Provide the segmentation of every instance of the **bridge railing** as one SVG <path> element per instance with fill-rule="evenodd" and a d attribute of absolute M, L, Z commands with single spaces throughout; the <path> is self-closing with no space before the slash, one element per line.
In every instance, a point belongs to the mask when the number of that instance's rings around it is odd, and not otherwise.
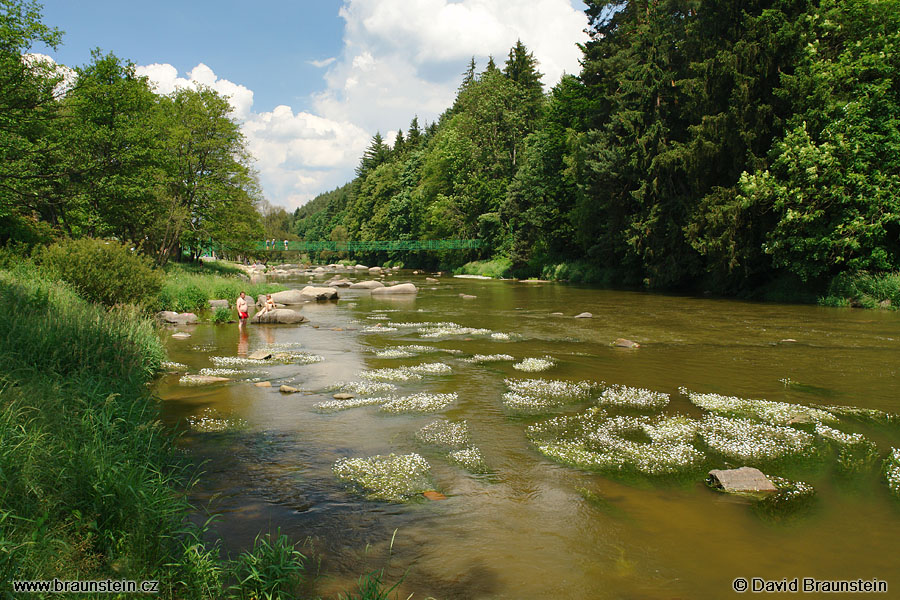
<path fill-rule="evenodd" d="M 260 251 L 299 251 L 303 252 L 328 250 L 333 251 L 368 251 L 391 250 L 416 251 L 431 250 L 474 249 L 481 247 L 481 240 L 475 239 L 449 239 L 447 240 L 397 240 L 375 241 L 288 241 L 286 247 L 284 241 L 276 240 L 274 244 L 263 241 L 257 242 L 256 249 Z"/>

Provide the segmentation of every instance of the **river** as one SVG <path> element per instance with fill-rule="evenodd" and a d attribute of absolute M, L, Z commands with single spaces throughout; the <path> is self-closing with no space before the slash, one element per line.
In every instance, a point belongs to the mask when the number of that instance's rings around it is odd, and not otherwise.
<path fill-rule="evenodd" d="M 808 405 L 847 405 L 900 413 L 900 313 L 788 305 L 595 289 L 565 284 L 443 278 L 436 285 L 408 272 L 387 279 L 413 282 L 421 289 L 416 298 L 377 298 L 365 290 L 341 290 L 339 301 L 302 305 L 310 324 L 299 325 L 211 325 L 183 327 L 192 337 L 167 341 L 170 358 L 193 372 L 227 364 L 230 357 L 264 348 L 322 357 L 311 364 L 240 365 L 226 374 L 236 381 L 216 386 L 180 386 L 178 373 L 164 377 L 158 385 L 165 421 L 186 430 L 179 443 L 203 472 L 191 500 L 222 515 L 214 530 L 233 554 L 249 545 L 258 531 L 280 531 L 314 549 L 326 574 L 316 589 L 326 598 L 349 588 L 361 573 L 383 568 L 386 581 L 402 579 L 400 598 L 415 592 L 414 598 L 711 599 L 730 597 L 735 577 L 877 579 L 900 591 L 900 507 L 880 477 L 880 459 L 900 444 L 900 429 L 843 422 L 844 431 L 863 433 L 876 444 L 881 457 L 873 470 L 850 477 L 837 475 L 830 460 L 790 467 L 782 475 L 810 483 L 817 491 L 811 505 L 789 516 L 772 516 L 755 509 L 750 500 L 710 490 L 702 478 L 622 477 L 577 469 L 547 458 L 526 435 L 527 427 L 557 414 L 575 414 L 594 404 L 597 396 L 534 415 L 514 412 L 504 405 L 505 379 L 542 378 L 635 386 L 671 395 L 663 414 L 703 415 L 679 389 Z M 388 414 L 372 406 L 327 412 L 314 406 L 331 399 L 335 382 L 358 381 L 360 371 L 437 362 L 447 365 L 452 371 L 396 383 L 400 395 L 426 391 L 459 395 L 448 407 L 431 414 Z M 334 475 L 332 466 L 340 458 L 417 452 L 429 462 L 434 486 L 448 498 L 398 503 L 368 500 Z M 471 442 L 481 451 L 488 473 L 473 474 L 448 459 L 446 451 L 420 442 L 415 433 L 438 417 L 467 421 Z M 426 337 L 416 327 L 387 325 L 448 322 L 477 330 Z M 512 365 L 527 357 L 550 357 L 555 366 L 538 373 L 519 372 Z M 380 357 L 375 353 L 403 345 L 428 345 L 406 358 Z M 477 364 L 465 360 L 475 354 L 508 354 L 516 359 Z M 612 347 L 618 337 L 640 342 L 640 349 Z M 188 426 L 200 416 L 213 417 L 212 426 Z M 301 388 L 298 394 L 279 393 L 281 383 Z M 305 278 L 285 281 L 291 288 L 306 285 Z M 255 380 L 272 381 L 273 388 L 254 387 Z M 594 318 L 572 318 L 587 310 Z"/>

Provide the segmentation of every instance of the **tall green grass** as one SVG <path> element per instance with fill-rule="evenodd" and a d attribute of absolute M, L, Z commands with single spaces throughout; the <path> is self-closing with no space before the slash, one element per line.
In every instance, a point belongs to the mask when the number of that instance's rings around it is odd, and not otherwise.
<path fill-rule="evenodd" d="M 495 257 L 494 259 L 483 261 L 472 261 L 454 270 L 454 274 L 464 274 L 485 276 L 495 278 L 508 277 L 512 265 L 512 261 L 505 257 Z"/>
<path fill-rule="evenodd" d="M 866 272 L 840 274 L 831 281 L 826 295 L 818 300 L 819 304 L 827 306 L 856 306 L 864 308 L 876 308 L 881 307 L 895 309 L 900 308 L 900 273 L 871 274 Z"/>
<path fill-rule="evenodd" d="M 239 271 L 236 273 L 227 266 L 217 263 L 207 263 L 200 267 L 196 267 L 173 264 L 166 268 L 166 277 L 158 296 L 157 309 L 184 312 L 200 310 L 207 308 L 209 299 L 226 299 L 234 303 L 240 292 L 245 291 L 250 298 L 255 298 L 260 294 L 270 293 L 285 289 L 283 285 L 271 283 L 261 283 L 251 284 Z"/>

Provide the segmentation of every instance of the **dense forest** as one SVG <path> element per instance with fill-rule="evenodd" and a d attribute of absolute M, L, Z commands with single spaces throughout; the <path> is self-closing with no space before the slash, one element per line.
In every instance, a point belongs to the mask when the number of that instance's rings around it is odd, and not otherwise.
<path fill-rule="evenodd" d="M 590 40 L 583 46 L 582 73 L 564 76 L 545 94 L 537 61 L 520 41 L 500 66 L 491 61 L 479 72 L 473 59 L 463 74 L 456 99 L 437 122 L 421 129 L 416 119 L 391 142 L 375 134 L 350 184 L 318 197 L 294 213 L 296 233 L 307 240 L 479 238 L 482 249 L 427 257 L 396 252 L 369 257 L 420 265 L 429 260 L 448 266 L 474 260 L 499 259 L 513 274 L 554 276 L 578 271 L 579 278 L 621 285 L 741 293 L 777 282 L 816 289 L 846 273 L 887 273 L 900 266 L 900 2 L 863 0 L 758 0 L 738 3 L 724 0 L 647 0 L 619 3 L 587 2 Z"/>

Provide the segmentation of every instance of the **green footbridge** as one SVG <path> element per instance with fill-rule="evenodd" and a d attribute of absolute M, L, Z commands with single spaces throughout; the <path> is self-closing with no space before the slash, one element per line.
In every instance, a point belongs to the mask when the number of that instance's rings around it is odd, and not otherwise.
<path fill-rule="evenodd" d="M 276 240 L 274 245 L 270 242 L 261 241 L 256 243 L 256 249 L 260 251 L 298 251 L 302 252 L 317 251 L 384 251 L 388 250 L 411 251 L 427 251 L 469 249 L 478 249 L 481 245 L 481 239 L 446 239 L 444 240 L 409 240 L 365 241 L 290 241 Z"/>

